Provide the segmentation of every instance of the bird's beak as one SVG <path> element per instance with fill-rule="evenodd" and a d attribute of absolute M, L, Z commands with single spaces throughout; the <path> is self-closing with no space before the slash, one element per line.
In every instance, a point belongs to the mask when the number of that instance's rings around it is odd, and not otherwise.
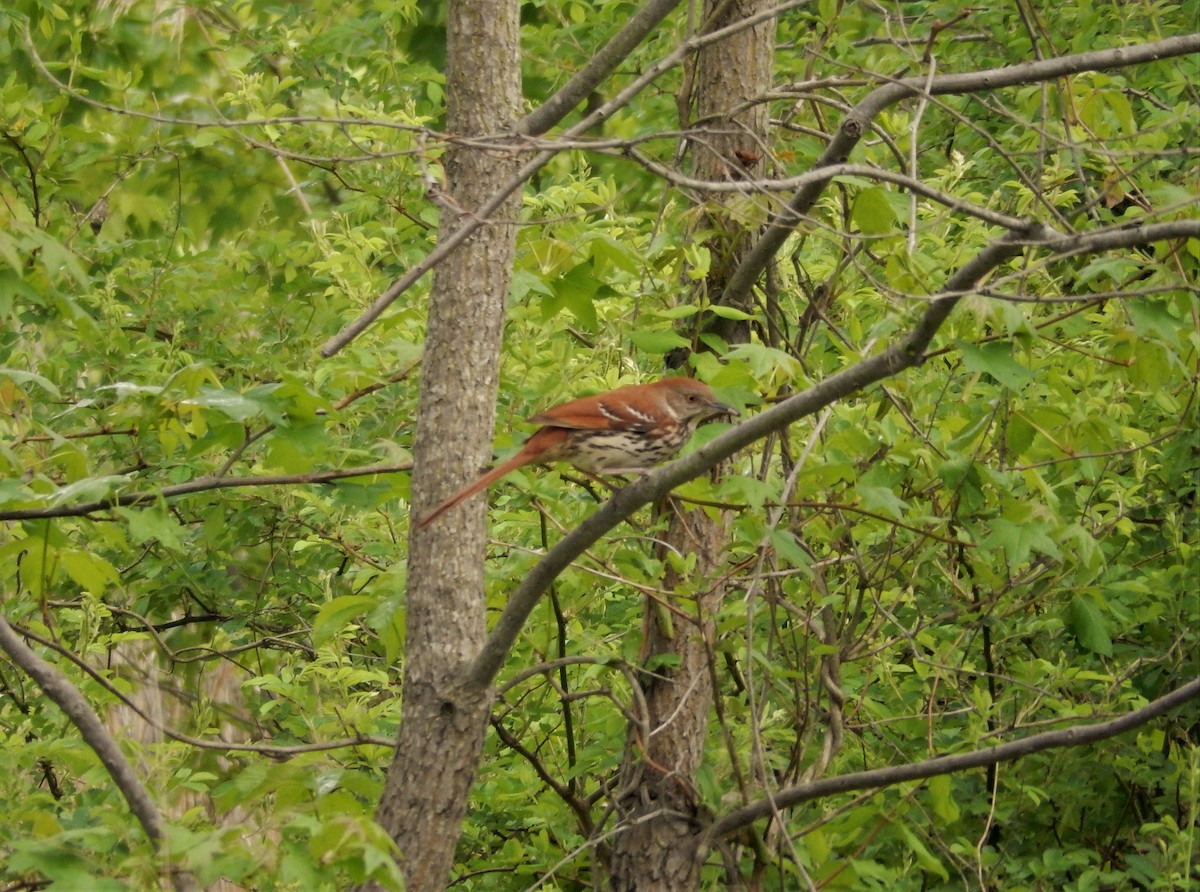
<path fill-rule="evenodd" d="M 740 413 L 732 407 L 719 401 L 713 401 L 710 405 L 711 410 L 710 417 L 722 417 L 726 416 L 733 417 L 737 417 Z"/>

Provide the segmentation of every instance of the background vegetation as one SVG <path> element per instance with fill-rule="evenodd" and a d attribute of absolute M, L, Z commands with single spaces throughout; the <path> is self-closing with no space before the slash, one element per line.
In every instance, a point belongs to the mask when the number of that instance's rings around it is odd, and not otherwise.
<path fill-rule="evenodd" d="M 368 879 L 399 888 L 393 843 L 373 819 L 400 719 L 399 677 L 405 660 L 407 499 L 428 279 L 409 290 L 366 332 L 328 360 L 318 348 L 435 246 L 445 134 L 443 4 L 414 2 L 115 4 L 17 2 L 0 20 L 0 344 L 0 596 L 8 623 L 88 698 L 166 817 L 166 850 L 202 884 L 262 889 L 339 889 Z M 678 495 L 736 516 L 720 577 L 688 577 L 690 557 L 650 547 L 661 521 L 642 511 L 559 576 L 507 658 L 458 853 L 454 889 L 582 889 L 593 883 L 633 701 L 633 667 L 662 670 L 642 653 L 643 607 L 687 615 L 689 600 L 715 584 L 728 587 L 711 645 L 716 702 L 696 794 L 716 817 L 786 785 L 964 751 L 1131 711 L 1195 678 L 1200 645 L 1197 410 L 1200 238 L 1067 257 L 1023 252 L 959 305 L 923 364 L 740 452 L 721 482 L 692 481 Z M 527 432 L 520 419 L 573 396 L 660 376 L 670 351 L 693 348 L 692 371 L 749 414 L 844 369 L 905 333 L 948 277 L 997 236 L 994 213 L 1081 233 L 1199 217 L 1196 54 L 1001 90 L 906 101 L 884 111 L 850 160 L 917 179 L 945 201 L 864 174 L 839 176 L 800 225 L 743 311 L 695 288 L 716 260 L 703 193 L 680 182 L 685 64 L 668 70 L 585 139 L 526 144 L 558 151 L 524 189 L 503 352 L 496 450 L 507 455 Z M 752 889 L 1187 889 L 1197 882 L 1200 713 L 1194 701 L 1140 729 L 1099 743 L 867 792 L 833 794 L 746 827 L 717 845 L 702 874 L 706 889 L 740 878 Z M 1196 29 L 1196 6 L 1164 3 L 993 5 L 820 2 L 779 14 L 766 174 L 781 181 L 809 170 L 850 107 L 890 77 L 966 72 L 1170 37 Z M 0 664 L 0 888 L 140 889 L 165 880 L 164 860 L 143 837 L 91 744 L 13 661 Z M 567 475 L 526 469 L 491 493 L 487 600 L 496 611 L 545 550 L 605 498 Z M 531 108 L 547 98 L 633 14 L 637 3 L 546 0 L 522 5 L 523 91 Z M 692 21 L 682 8 L 625 60 L 596 101 L 611 97 L 679 45 Z M 725 205 L 749 230 L 791 194 L 784 188 L 746 188 Z M 712 319 L 747 323 L 749 342 L 732 347 Z"/>

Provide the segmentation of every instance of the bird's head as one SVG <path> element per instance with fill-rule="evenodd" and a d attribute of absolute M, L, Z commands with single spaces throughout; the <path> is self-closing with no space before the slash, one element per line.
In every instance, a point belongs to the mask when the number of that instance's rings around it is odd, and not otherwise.
<path fill-rule="evenodd" d="M 679 377 L 665 379 L 657 383 L 664 407 L 677 421 L 698 423 L 706 419 L 726 415 L 737 415 L 736 410 L 718 400 L 709 386 L 695 379 Z"/>

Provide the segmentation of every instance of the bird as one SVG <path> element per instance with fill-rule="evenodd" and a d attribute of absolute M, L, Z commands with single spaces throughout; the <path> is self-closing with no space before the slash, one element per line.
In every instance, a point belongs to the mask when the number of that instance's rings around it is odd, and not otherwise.
<path fill-rule="evenodd" d="M 675 456 L 701 422 L 718 416 L 738 414 L 734 409 L 718 400 L 708 385 L 688 377 L 670 377 L 650 383 L 631 385 L 556 405 L 528 419 L 539 427 L 518 452 L 438 504 L 417 523 L 422 529 L 456 506 L 514 470 L 527 465 L 564 461 L 591 475 L 642 472 Z"/>

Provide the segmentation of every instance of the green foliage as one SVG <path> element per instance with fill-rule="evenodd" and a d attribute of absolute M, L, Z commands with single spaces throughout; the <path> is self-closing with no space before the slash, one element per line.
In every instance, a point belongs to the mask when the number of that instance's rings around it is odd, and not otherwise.
<path fill-rule="evenodd" d="M 0 513 L 0 592 L 4 609 L 100 710 L 168 819 L 171 849 L 200 880 L 264 889 L 339 889 L 370 878 L 399 889 L 392 844 L 371 820 L 400 716 L 409 455 L 426 303 L 419 285 L 337 358 L 318 361 L 316 349 L 432 247 L 439 210 L 426 193 L 441 173 L 444 53 L 440 4 L 308 3 L 302 16 L 258 0 L 226 8 L 29 2 L 0 14 L 0 202 Z M 699 504 L 737 506 L 714 648 L 718 696 L 698 796 L 714 813 L 798 779 L 905 763 L 1132 710 L 1194 676 L 1200 655 L 1200 442 L 1196 439 L 1200 245 L 1190 242 L 1050 260 L 1032 252 L 999 272 L 955 312 L 925 365 L 836 405 L 819 435 L 809 420 L 737 458 L 732 473 L 679 490 Z M 753 307 L 723 307 L 700 287 L 714 263 L 707 217 L 623 150 L 560 152 L 525 193 L 506 341 L 497 452 L 519 445 L 522 418 L 563 399 L 659 375 L 666 354 L 703 345 L 693 370 L 747 410 L 830 377 L 902 334 L 945 279 L 998 233 L 979 219 L 866 178 L 838 180 L 799 229 Z M 1060 750 L 998 767 L 886 790 L 862 801 L 830 796 L 729 843 L 731 857 L 767 887 L 849 889 L 1183 889 L 1196 882 L 1200 752 L 1196 705 L 1091 748 Z M 572 661 L 503 690 L 460 848 L 457 888 L 491 890 L 589 887 L 632 711 L 629 665 L 674 668 L 641 652 L 642 604 L 651 598 L 680 635 L 711 580 L 649 544 L 657 522 L 644 513 L 563 574 L 525 632 L 500 681 L 548 660 Z M 914 176 L 962 202 L 1076 231 L 1197 216 L 1196 60 L 1168 60 L 1035 86 L 891 107 L 852 158 Z M 0 663 L 0 881 L 102 889 L 154 888 L 163 870 L 89 747 L 13 665 Z M 895 10 L 822 2 L 787 13 L 779 23 L 778 84 L 847 78 L 817 100 L 808 88 L 774 98 L 772 160 L 781 175 L 804 173 L 850 103 L 896 72 L 918 74 L 933 22 L 954 20 L 960 4 L 913 2 Z M 972 70 L 1191 30 L 1184 6 L 1131 3 L 1044 7 L 1025 25 L 1009 7 L 980 8 L 933 42 L 938 73 Z M 488 606 L 498 610 L 547 544 L 591 513 L 604 494 L 571 475 L 528 470 L 492 490 Z M 525 92 L 532 106 L 548 96 L 628 19 L 636 3 L 547 0 L 524 4 Z M 603 127 L 660 164 L 675 164 L 682 70 L 672 71 Z M 683 17 L 655 33 L 603 88 L 608 98 L 678 43 Z M 843 741 L 825 750 L 834 698 L 823 678 L 839 678 Z M 377 464 L 393 471 L 313 483 L 307 474 Z M 746 322 L 751 340 L 730 347 L 710 323 Z M 743 218 L 760 221 L 778 196 L 747 194 Z M 778 524 L 767 522 L 794 470 L 797 489 Z M 186 488 L 192 481 L 254 477 L 260 485 Z M 716 856 L 705 870 L 706 889 L 725 887 Z M 534 503 L 554 520 L 543 541 Z"/>

